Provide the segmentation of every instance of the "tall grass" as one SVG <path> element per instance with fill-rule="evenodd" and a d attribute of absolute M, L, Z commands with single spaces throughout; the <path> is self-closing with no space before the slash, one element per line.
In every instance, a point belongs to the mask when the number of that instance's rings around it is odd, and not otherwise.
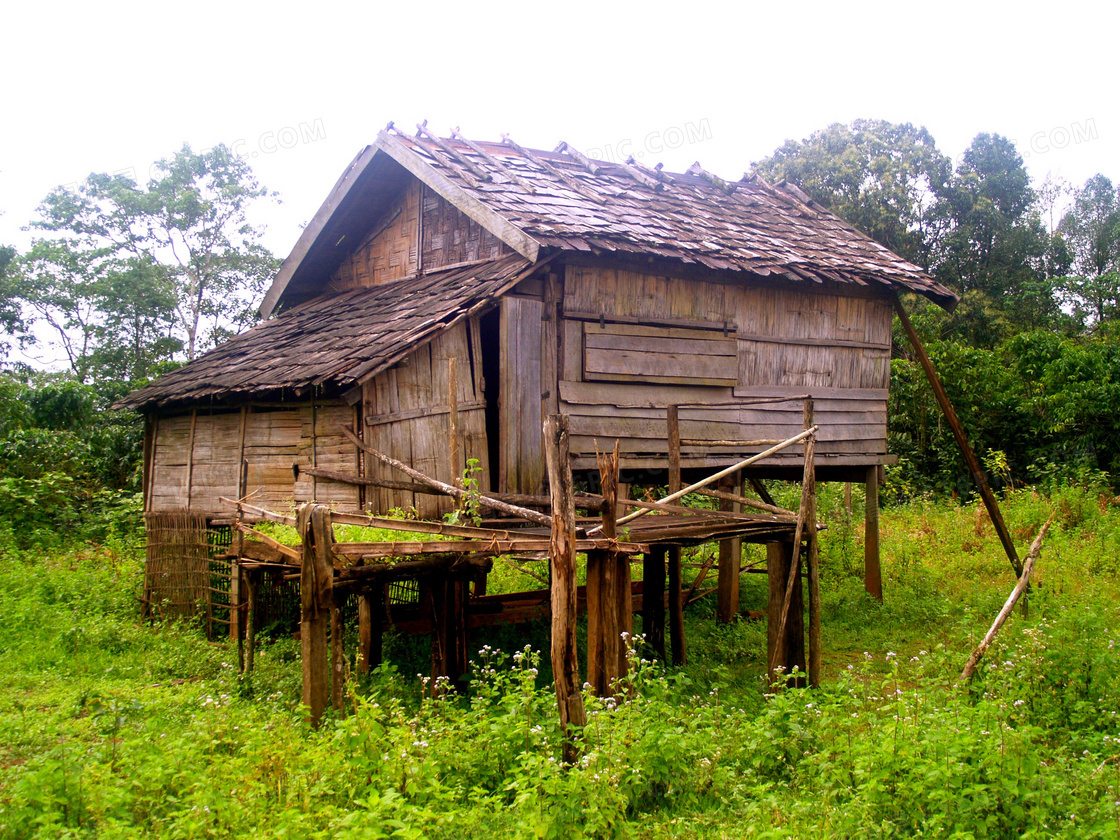
<path fill-rule="evenodd" d="M 289 638 L 263 645 L 251 688 L 237 678 L 235 651 L 184 625 L 151 626 L 138 620 L 139 552 L 126 542 L 43 553 L 4 549 L 0 560 L 0 837 L 555 837 L 1120 837 L 1120 669 L 1116 656 L 1120 514 L 1097 490 L 1064 486 L 1047 497 L 1021 490 L 1005 499 L 1005 516 L 1023 546 L 1053 509 L 1058 513 L 1037 568 L 1028 617 L 1013 617 L 970 687 L 955 685 L 964 662 L 1013 584 L 1013 573 L 980 509 L 923 501 L 884 511 L 885 602 L 880 605 L 862 593 L 861 500 L 857 492 L 851 525 L 835 488 L 826 488 L 822 504 L 830 525 L 823 542 L 825 686 L 764 694 L 765 626 L 755 620 L 719 627 L 704 600 L 688 610 L 689 667 L 665 672 L 638 643 L 620 701 L 590 698 L 582 761 L 562 768 L 554 701 L 540 655 L 547 629 L 505 628 L 496 636 L 479 636 L 470 687 L 463 695 L 432 692 L 412 671 L 387 666 L 352 685 L 347 712 L 312 732 L 300 708 L 297 645 Z M 765 604 L 765 576 L 743 575 L 743 607 L 756 610 Z"/>

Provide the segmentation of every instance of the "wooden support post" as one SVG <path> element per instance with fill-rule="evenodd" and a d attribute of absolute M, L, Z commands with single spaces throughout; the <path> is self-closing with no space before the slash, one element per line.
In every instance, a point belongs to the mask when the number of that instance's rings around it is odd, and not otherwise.
<path fill-rule="evenodd" d="M 806 478 L 810 484 L 810 491 L 808 495 L 808 509 L 806 513 L 807 529 L 807 545 L 806 550 L 808 574 L 809 624 L 809 646 L 808 679 L 810 687 L 819 687 L 822 663 L 821 630 L 821 598 L 819 568 L 819 545 L 817 525 L 817 489 L 814 463 L 811 469 L 807 471 Z M 807 399 L 805 411 L 807 424 L 812 425 L 813 402 Z"/>
<path fill-rule="evenodd" d="M 255 648 L 257 595 L 259 584 L 259 571 L 251 571 L 244 574 L 244 578 L 247 601 L 245 628 L 244 665 L 244 672 L 247 676 L 254 671 Z M 241 611 L 237 610 L 237 619 Z"/>
<path fill-rule="evenodd" d="M 686 644 L 684 635 L 681 549 L 679 545 L 668 547 L 668 601 L 672 664 L 678 666 L 687 664 Z M 678 405 L 669 405 L 667 412 L 669 468 L 668 472 L 669 494 L 679 492 L 682 487 L 680 460 L 680 434 Z"/>
<path fill-rule="evenodd" d="M 229 640 L 238 644 L 240 668 L 244 671 L 244 663 L 242 657 L 243 635 L 242 628 L 245 611 L 242 599 L 246 597 L 247 587 L 243 580 L 245 574 L 236 558 L 231 561 L 230 568 L 231 573 L 229 599 Z M 235 531 L 233 542 L 234 553 L 239 557 L 241 552 L 238 544 L 243 536 L 241 531 Z"/>
<path fill-rule="evenodd" d="M 723 624 L 731 623 L 737 618 L 739 607 L 739 576 L 742 550 L 740 538 L 720 540 L 718 547 L 717 622 Z M 730 493 L 738 489 L 740 478 L 738 473 L 720 480 L 718 488 L 722 491 Z M 741 506 L 725 499 L 720 499 L 720 511 L 738 512 Z"/>
<path fill-rule="evenodd" d="M 330 612 L 331 676 L 331 693 L 332 707 L 340 713 L 344 707 L 345 660 L 343 615 L 342 609 L 345 599 L 345 593 L 338 589 L 333 594 Z"/>
<path fill-rule="evenodd" d="M 783 679 L 787 677 L 796 666 L 803 674 L 806 668 L 804 642 L 803 605 L 800 575 L 796 576 L 793 584 L 784 636 L 781 640 L 781 660 L 775 661 L 779 646 L 778 630 L 786 596 L 790 569 L 793 564 L 792 547 L 791 543 L 773 543 L 767 545 L 767 567 L 769 586 L 768 611 L 768 644 L 769 680 L 772 685 L 779 680 L 777 668 L 782 668 Z"/>
<path fill-rule="evenodd" d="M 358 669 L 360 673 L 367 674 L 382 663 L 382 647 L 385 585 L 377 582 L 371 590 L 365 590 L 359 597 L 359 656 Z"/>
<path fill-rule="evenodd" d="M 630 576 L 623 573 L 617 552 L 609 550 L 587 552 L 587 556 L 588 680 L 599 696 L 607 696 L 614 693 L 615 682 L 626 672 L 626 651 L 621 636 L 626 627 L 624 613 L 629 606 L 629 592 L 622 591 Z M 599 457 L 601 489 L 604 500 L 602 515 L 602 537 L 614 538 L 617 532 L 616 521 L 618 483 L 618 442 L 613 452 Z"/>
<path fill-rule="evenodd" d="M 644 556 L 643 565 L 642 616 L 643 631 L 646 642 L 658 657 L 665 660 L 665 618 L 666 550 L 665 546 L 653 545 L 649 553 Z"/>
<path fill-rule="evenodd" d="M 881 603 L 883 599 L 880 558 L 879 533 L 879 509 L 878 466 L 872 466 L 867 469 L 865 484 L 866 491 L 865 516 L 865 590 Z"/>
<path fill-rule="evenodd" d="M 551 415 L 546 418 L 544 426 L 544 443 L 549 483 L 552 514 L 552 523 L 550 543 L 551 661 L 563 740 L 563 758 L 566 763 L 573 764 L 579 754 L 574 738 L 586 724 L 586 713 L 583 705 L 579 675 L 576 640 L 577 598 L 575 559 L 575 517 L 569 447 L 569 422 L 567 416 Z"/>
<path fill-rule="evenodd" d="M 309 719 L 312 725 L 318 727 L 329 700 L 329 664 L 327 646 L 328 625 L 333 598 L 333 570 L 332 533 L 329 508 L 314 504 L 304 504 L 298 510 L 297 525 L 301 538 L 301 561 L 300 584 L 301 606 L 301 646 L 303 679 L 302 702 L 309 710 Z"/>
<path fill-rule="evenodd" d="M 449 678 L 457 687 L 461 687 L 462 677 L 467 669 L 467 642 L 466 609 L 468 580 L 460 578 L 451 578 L 444 575 L 434 575 L 427 581 L 422 583 L 424 598 L 430 608 L 433 624 L 431 672 L 433 690 L 439 677 Z"/>

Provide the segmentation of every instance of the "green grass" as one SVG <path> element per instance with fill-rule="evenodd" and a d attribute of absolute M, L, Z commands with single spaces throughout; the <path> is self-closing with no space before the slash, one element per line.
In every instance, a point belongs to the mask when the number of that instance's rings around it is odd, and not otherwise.
<path fill-rule="evenodd" d="M 353 684 L 346 713 L 313 732 L 306 726 L 299 702 L 298 643 L 286 637 L 262 646 L 251 685 L 237 678 L 235 648 L 209 642 L 192 626 L 151 626 L 139 620 L 140 559 L 136 545 L 0 552 L 0 838 L 45 837 L 612 837 L 1120 837 L 1120 669 L 1115 648 L 1120 620 L 1120 512 L 1095 491 L 1070 487 L 1047 498 L 1022 490 L 1004 500 L 1005 516 L 1023 550 L 1052 510 L 1058 512 L 1036 571 L 1028 618 L 1012 618 L 968 690 L 954 687 L 969 651 L 986 630 L 1014 579 L 986 517 L 975 507 L 921 501 L 883 511 L 884 604 L 862 593 L 861 496 L 848 524 L 837 487 L 825 486 L 820 505 L 830 525 L 822 542 L 825 672 L 823 689 L 764 694 L 765 624 L 754 620 L 717 626 L 710 598 L 687 611 L 689 666 L 666 671 L 635 653 L 636 670 L 622 702 L 590 700 L 581 764 L 564 770 L 547 667 L 532 650 L 547 650 L 547 627 L 498 628 L 471 638 L 479 652 L 469 692 L 432 700 L 416 675 L 427 657 L 421 640 L 392 638 L 386 648 L 397 663 Z M 742 607 L 762 610 L 766 596 L 764 575 L 743 575 Z M 537 583 L 497 563 L 503 586 L 534 589 Z"/>

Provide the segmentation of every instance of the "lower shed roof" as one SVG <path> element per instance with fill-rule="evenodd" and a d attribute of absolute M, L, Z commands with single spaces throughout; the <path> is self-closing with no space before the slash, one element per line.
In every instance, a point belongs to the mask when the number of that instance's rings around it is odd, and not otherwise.
<path fill-rule="evenodd" d="M 435 272 L 383 285 L 318 298 L 260 324 L 119 401 L 115 407 L 145 409 L 173 403 L 227 399 L 268 392 L 292 391 L 299 393 L 318 386 L 337 390 L 348 388 L 393 365 L 424 342 L 489 305 L 536 268 L 522 256 L 514 254 L 481 264 Z"/>

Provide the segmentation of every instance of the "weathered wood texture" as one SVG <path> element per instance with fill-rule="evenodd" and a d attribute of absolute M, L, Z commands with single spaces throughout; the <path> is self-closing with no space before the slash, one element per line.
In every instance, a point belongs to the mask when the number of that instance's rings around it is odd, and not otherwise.
<path fill-rule="evenodd" d="M 512 253 L 512 249 L 433 190 L 423 186 L 422 201 L 422 249 L 421 264 L 425 270 L 485 259 L 495 259 L 503 255 Z"/>
<path fill-rule="evenodd" d="M 577 615 L 577 596 L 575 554 L 576 535 L 572 480 L 568 447 L 568 418 L 551 414 L 546 419 L 543 430 L 552 509 L 552 524 L 550 540 L 550 573 L 551 637 L 550 654 L 562 733 L 564 737 L 563 756 L 567 763 L 573 763 L 578 753 L 570 727 L 581 729 L 586 725 L 586 714 L 582 699 L 579 675 L 576 633 Z"/>
<path fill-rule="evenodd" d="M 481 471 L 475 475 L 481 488 L 489 488 L 490 480 L 482 380 L 482 359 L 477 332 L 464 321 L 417 350 L 399 365 L 374 377 L 364 388 L 365 441 L 375 449 L 447 484 L 462 476 L 453 475 L 448 442 L 450 438 L 449 359 L 456 358 L 456 395 L 459 439 L 462 449 L 458 461 L 465 466 L 470 458 L 478 460 Z M 424 518 L 437 518 L 455 506 L 451 499 L 376 486 L 367 490 L 367 499 L 374 511 L 386 512 L 394 508 L 415 509 Z M 366 476 L 380 481 L 399 481 L 404 477 L 369 455 L 365 463 Z"/>
<path fill-rule="evenodd" d="M 542 422 L 541 377 L 542 326 L 543 301 L 527 297 L 511 296 L 503 300 L 501 307 L 500 340 L 502 360 L 499 405 L 500 417 L 499 490 L 534 494 L 542 492 L 545 469 L 541 435 Z"/>
<path fill-rule="evenodd" d="M 803 595 L 800 572 L 795 576 L 789 603 L 784 635 L 779 640 L 779 630 L 782 612 L 785 607 L 788 579 L 793 561 L 793 543 L 772 543 L 767 545 L 767 570 L 769 586 L 767 637 L 768 661 L 771 668 L 778 668 L 788 677 L 795 667 L 804 675 L 806 668 Z M 772 682 L 779 680 L 776 670 L 771 670 L 769 677 Z M 780 654 L 777 662 L 775 654 Z"/>
<path fill-rule="evenodd" d="M 889 377 L 891 303 L 859 291 L 821 292 L 759 284 L 747 285 L 659 276 L 603 266 L 570 264 L 565 268 L 563 346 L 558 385 L 561 411 L 572 417 L 572 448 L 578 464 L 593 453 L 595 439 L 619 439 L 625 467 L 668 455 L 664 434 L 666 405 L 680 404 L 681 437 L 687 440 L 789 439 L 801 426 L 801 401 L 759 403 L 753 400 L 812 395 L 816 398 L 818 456 L 877 463 L 886 452 L 886 408 Z M 687 466 L 735 461 L 739 453 L 757 451 L 763 446 L 723 447 L 689 444 L 682 447 L 682 463 Z M 800 448 L 775 459 L 794 461 L 801 455 Z"/>
<path fill-rule="evenodd" d="M 357 486 L 321 478 L 313 481 L 309 474 L 296 472 L 313 464 L 324 469 L 356 473 L 357 449 L 340 435 L 337 427 L 353 423 L 353 408 L 338 400 L 317 402 L 313 411 L 310 401 L 287 408 L 250 408 L 243 419 L 240 411 L 206 413 L 196 411 L 193 422 L 189 414 L 160 418 L 151 450 L 153 466 L 150 483 L 150 509 L 154 511 L 184 509 L 212 516 L 223 512 L 220 497 L 240 498 L 242 491 L 264 507 L 289 509 L 295 504 L 314 499 L 341 510 L 357 510 L 360 504 Z M 240 458 L 246 463 L 243 489 Z"/>
<path fill-rule="evenodd" d="M 419 243 L 420 184 L 413 179 L 381 216 L 371 221 L 368 229 L 331 275 L 328 288 L 332 293 L 378 285 L 401 279 L 418 270 Z"/>

